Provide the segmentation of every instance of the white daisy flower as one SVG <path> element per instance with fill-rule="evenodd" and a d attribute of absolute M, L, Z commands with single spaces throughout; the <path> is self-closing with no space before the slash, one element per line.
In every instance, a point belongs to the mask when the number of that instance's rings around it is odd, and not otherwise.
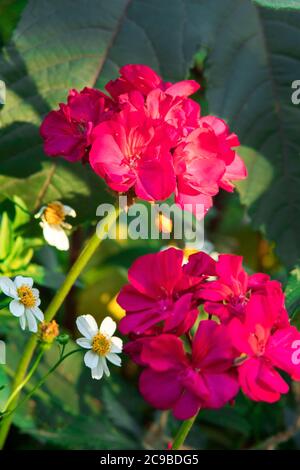
<path fill-rule="evenodd" d="M 33 285 L 33 279 L 28 277 L 17 276 L 14 281 L 13 281 L 7 277 L 0 277 L 0 288 L 5 295 L 13 299 L 9 305 L 9 310 L 14 316 L 19 318 L 20 325 L 23 331 L 25 329 L 27 324 L 30 331 L 36 333 L 38 329 L 37 325 L 37 321 L 43 321 L 44 317 L 43 313 L 40 309 L 39 306 L 41 302 L 39 297 L 39 293 L 38 289 L 32 287 Z"/>
<path fill-rule="evenodd" d="M 35 216 L 35 218 L 41 218 L 40 226 L 41 226 L 43 230 L 43 234 L 45 239 L 49 245 L 54 246 L 59 250 L 65 251 L 69 249 L 69 240 L 65 230 L 69 230 L 73 227 L 65 221 L 66 216 L 76 217 L 76 211 L 69 206 L 64 205 L 58 201 L 50 202 L 47 206 L 43 206 Z"/>
<path fill-rule="evenodd" d="M 77 344 L 84 348 L 90 350 L 85 354 L 84 359 L 85 365 L 91 369 L 92 378 L 100 380 L 105 372 L 106 376 L 110 375 L 107 363 L 107 360 L 117 366 L 121 366 L 121 358 L 118 356 L 122 351 L 123 344 L 121 339 L 113 335 L 116 329 L 116 324 L 110 317 L 106 317 L 102 322 L 99 329 L 94 317 L 90 315 L 82 315 L 77 318 L 76 322 L 78 330 L 85 336 L 76 340 Z"/>

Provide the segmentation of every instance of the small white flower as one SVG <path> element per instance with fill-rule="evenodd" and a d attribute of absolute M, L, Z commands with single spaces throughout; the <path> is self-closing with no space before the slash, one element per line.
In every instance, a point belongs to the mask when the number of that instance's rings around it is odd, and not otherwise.
<path fill-rule="evenodd" d="M 82 315 L 77 318 L 76 322 L 78 330 L 85 336 L 76 340 L 77 344 L 84 348 L 90 350 L 85 354 L 84 359 L 85 365 L 91 369 L 92 378 L 100 380 L 105 372 L 108 377 L 110 374 L 106 359 L 117 366 L 121 366 L 121 359 L 117 354 L 121 354 L 123 345 L 122 341 L 119 337 L 113 336 L 116 329 L 116 324 L 110 317 L 106 317 L 102 322 L 99 329 L 94 317 L 90 315 Z"/>
<path fill-rule="evenodd" d="M 41 302 L 39 297 L 39 293 L 38 289 L 32 287 L 33 285 L 33 279 L 28 277 L 17 276 L 14 281 L 13 281 L 7 277 L 0 277 L 0 288 L 6 296 L 13 298 L 9 305 L 9 310 L 14 316 L 19 318 L 20 325 L 23 331 L 25 329 L 27 324 L 30 331 L 35 333 L 38 329 L 37 325 L 37 321 L 43 321 L 44 317 L 43 313 L 40 309 L 39 306 Z"/>
<path fill-rule="evenodd" d="M 35 218 L 41 218 L 40 226 L 41 226 L 43 230 L 43 234 L 45 239 L 49 245 L 54 246 L 59 250 L 65 251 L 69 249 L 69 240 L 67 234 L 65 233 L 65 229 L 69 230 L 73 227 L 65 221 L 66 216 L 76 217 L 76 211 L 69 206 L 64 205 L 58 201 L 50 202 L 47 206 L 43 206 L 35 216 Z"/>

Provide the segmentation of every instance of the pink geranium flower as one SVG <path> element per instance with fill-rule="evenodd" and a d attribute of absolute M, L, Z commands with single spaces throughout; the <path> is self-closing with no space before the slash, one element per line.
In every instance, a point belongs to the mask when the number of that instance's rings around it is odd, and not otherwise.
<path fill-rule="evenodd" d="M 172 136 L 167 126 L 156 128 L 153 121 L 142 112 L 136 111 L 126 108 L 112 120 L 102 123 L 94 129 L 92 147 L 90 153 L 90 163 L 95 172 L 100 176 L 104 178 L 110 188 L 119 192 L 127 192 L 132 188 L 137 196 L 146 200 L 162 200 L 171 195 L 175 187 L 175 177 L 172 157 L 170 151 L 170 140 Z"/>
<path fill-rule="evenodd" d="M 172 409 L 175 417 L 182 420 L 190 418 L 196 414 L 200 408 L 220 408 L 235 397 L 239 389 L 236 372 L 232 367 L 234 357 L 232 346 L 225 327 L 209 320 L 200 321 L 198 329 L 192 341 L 192 354 L 187 354 L 184 349 L 183 342 L 175 336 L 167 334 L 161 335 L 145 342 L 142 348 L 141 357 L 142 363 L 147 366 L 140 376 L 140 390 L 143 396 L 153 407 L 163 410 Z"/>
<path fill-rule="evenodd" d="M 192 204 L 192 211 L 196 214 L 196 204 L 203 204 L 204 216 L 213 204 L 212 196 L 218 194 L 220 187 L 231 192 L 234 187 L 232 181 L 246 178 L 247 174 L 246 168 L 243 162 L 236 152 L 234 148 L 240 144 L 236 135 L 230 132 L 228 127 L 224 121 L 212 116 L 208 116 L 200 118 L 198 126 L 177 146 L 174 152 L 174 164 L 177 177 L 176 202 L 184 209 L 186 204 Z"/>
<path fill-rule="evenodd" d="M 90 138 L 93 127 L 106 119 L 110 118 L 116 106 L 110 98 L 98 90 L 91 88 L 84 88 L 82 91 L 70 90 L 68 98 L 67 104 L 61 103 L 58 111 L 51 111 L 44 119 L 40 128 L 40 133 L 44 141 L 44 150 L 47 155 L 52 156 L 61 156 L 70 161 L 74 162 L 87 157 L 90 144 Z"/>
<path fill-rule="evenodd" d="M 120 78 L 111 81 L 106 85 L 106 89 L 114 99 L 118 100 L 119 97 L 132 91 L 138 91 L 144 95 L 148 95 L 152 90 L 157 89 L 168 91 L 169 95 L 176 96 L 188 96 L 196 92 L 200 87 L 198 83 L 193 80 L 186 80 L 173 84 L 169 82 L 164 82 L 158 74 L 148 66 L 139 64 L 129 64 L 120 68 Z"/>
<path fill-rule="evenodd" d="M 281 284 L 277 281 L 272 281 L 267 274 L 259 273 L 248 275 L 242 265 L 243 258 L 240 256 L 224 254 L 220 255 L 216 265 L 216 272 L 217 280 L 206 283 L 199 292 L 200 297 L 206 300 L 204 308 L 207 313 L 218 316 L 222 322 L 226 323 L 236 316 L 243 321 L 245 308 L 251 296 L 258 294 L 262 294 L 266 296 L 266 301 L 278 311 L 278 325 L 285 326 L 289 324 L 287 311 L 284 306 L 284 296 L 281 288 Z"/>
<path fill-rule="evenodd" d="M 157 127 L 165 123 L 173 128 L 173 139 L 171 143 L 171 148 L 176 147 L 183 137 L 188 135 L 194 129 L 199 126 L 200 112 L 200 106 L 194 101 L 188 98 L 169 94 L 168 90 L 165 92 L 158 88 L 153 90 L 145 97 L 139 92 L 135 90 L 119 97 L 119 102 L 121 107 L 129 106 L 133 110 L 142 111 L 153 120 L 153 124 Z"/>
<path fill-rule="evenodd" d="M 221 188 L 231 192 L 234 188 L 233 181 L 245 178 L 247 174 L 244 163 L 235 151 L 239 143 L 237 136 L 231 132 L 225 122 L 213 116 L 200 117 L 200 105 L 188 97 L 201 87 L 193 80 L 186 80 L 176 83 L 164 82 L 160 76 L 148 66 L 137 64 L 130 64 L 120 68 L 120 77 L 108 83 L 106 87 L 112 98 L 97 90 L 87 87 L 80 92 L 70 90 L 67 104 L 61 103 L 59 110 L 50 112 L 45 118 L 39 130 L 44 141 L 44 151 L 51 156 L 61 156 L 72 162 L 80 160 L 89 161 L 94 171 L 103 178 L 112 190 L 123 193 L 130 192 L 131 201 L 136 196 L 144 200 L 155 201 L 164 200 L 174 194 L 176 203 L 184 209 L 192 212 L 199 218 L 205 215 L 213 203 L 213 198 Z"/>
<path fill-rule="evenodd" d="M 122 318 L 119 327 L 122 334 L 134 333 L 140 335 L 159 323 L 163 323 L 162 332 L 174 332 L 179 335 L 191 328 L 198 314 L 197 305 L 194 294 L 205 279 L 214 273 L 214 261 L 203 252 L 192 256 L 189 263 L 183 266 L 183 251 L 174 248 L 170 248 L 164 251 L 154 254 L 147 254 L 137 259 L 130 268 L 128 274 L 129 284 L 122 288 L 117 300 L 121 307 L 126 310 L 126 316 Z"/>
<path fill-rule="evenodd" d="M 269 308 L 271 304 L 267 303 L 264 295 L 254 295 L 250 300 L 245 309 L 245 321 L 241 322 L 238 318 L 235 318 L 229 323 L 228 330 L 231 334 L 232 342 L 236 349 L 245 359 L 243 363 L 238 366 L 239 380 L 243 392 L 250 398 L 255 401 L 263 401 L 271 403 L 279 400 L 282 394 L 288 393 L 289 388 L 287 384 L 280 375 L 276 369 L 280 369 L 290 374 L 293 379 L 300 380 L 300 364 L 293 363 L 293 354 L 295 350 L 293 347 L 294 342 L 300 340 L 300 335 L 296 328 L 289 325 L 283 328 L 278 329 L 276 324 L 278 316 L 274 310 Z"/>

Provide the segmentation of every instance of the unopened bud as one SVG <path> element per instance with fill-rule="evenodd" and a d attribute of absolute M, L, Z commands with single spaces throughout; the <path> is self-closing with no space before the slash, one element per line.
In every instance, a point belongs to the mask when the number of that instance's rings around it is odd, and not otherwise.
<path fill-rule="evenodd" d="M 60 334 L 56 339 L 57 342 L 61 345 L 65 345 L 69 342 L 70 336 L 68 334 L 64 333 L 65 334 Z"/>

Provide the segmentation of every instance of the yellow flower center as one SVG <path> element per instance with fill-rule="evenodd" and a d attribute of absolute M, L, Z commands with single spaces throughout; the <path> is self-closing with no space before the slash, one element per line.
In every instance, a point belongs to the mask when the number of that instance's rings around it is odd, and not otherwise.
<path fill-rule="evenodd" d="M 97 333 L 94 337 L 92 341 L 92 350 L 96 353 L 101 356 L 105 356 L 110 351 L 111 347 L 111 340 L 105 335 L 101 333 Z"/>
<path fill-rule="evenodd" d="M 25 285 L 23 285 L 17 289 L 18 296 L 20 301 L 25 307 L 30 308 L 34 307 L 36 303 L 36 298 L 32 290 L 29 286 Z"/>
<path fill-rule="evenodd" d="M 65 214 L 63 206 L 60 202 L 53 202 L 48 204 L 43 214 L 45 219 L 48 224 L 53 225 L 60 225 L 65 219 Z"/>

